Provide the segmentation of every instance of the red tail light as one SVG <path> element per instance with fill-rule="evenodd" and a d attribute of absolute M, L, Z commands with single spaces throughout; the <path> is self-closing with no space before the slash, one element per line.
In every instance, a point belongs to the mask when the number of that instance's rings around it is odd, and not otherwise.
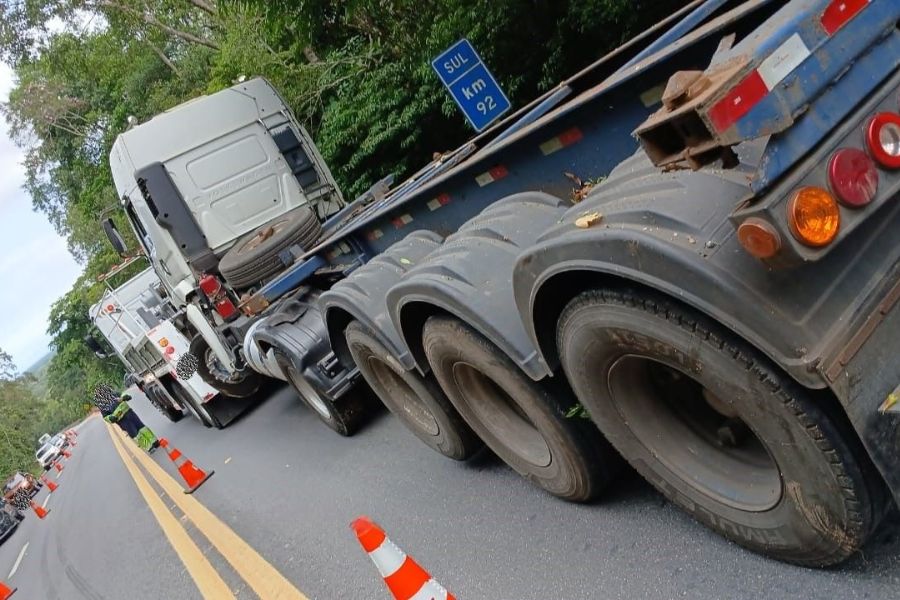
<path fill-rule="evenodd" d="M 227 320 L 237 315 L 237 308 L 228 296 L 220 281 L 213 275 L 205 274 L 200 277 L 199 286 L 210 301 L 214 305 L 215 309 L 222 318 Z"/>
<path fill-rule="evenodd" d="M 851 208 L 859 208 L 865 206 L 875 198 L 878 187 L 878 171 L 873 161 L 863 151 L 853 148 L 841 148 L 832 155 L 828 165 L 828 178 L 832 190 L 842 204 Z"/>
<path fill-rule="evenodd" d="M 877 162 L 887 169 L 900 169 L 900 116 L 894 113 L 884 112 L 875 115 L 870 121 L 866 129 L 866 141 L 870 152 Z"/>
<path fill-rule="evenodd" d="M 204 274 L 200 279 L 199 286 L 204 293 L 209 298 L 213 298 L 221 289 L 221 284 L 216 277 L 212 275 Z"/>
<path fill-rule="evenodd" d="M 228 319 L 237 313 L 237 309 L 231 300 L 226 297 L 214 303 L 216 310 L 223 319 Z"/>

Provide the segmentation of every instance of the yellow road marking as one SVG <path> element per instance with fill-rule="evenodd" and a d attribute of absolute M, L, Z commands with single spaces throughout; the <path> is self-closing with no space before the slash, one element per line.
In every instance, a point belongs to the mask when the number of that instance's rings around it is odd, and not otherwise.
<path fill-rule="evenodd" d="M 274 567 L 207 508 L 191 495 L 184 494 L 182 487 L 144 452 L 138 451 L 127 445 L 127 450 L 143 467 L 164 491 L 262 600 L 309 600 L 306 596 L 296 588 Z"/>
<path fill-rule="evenodd" d="M 174 516 L 165 506 L 131 458 L 127 454 L 120 441 L 113 432 L 111 426 L 107 425 L 113 444 L 134 481 L 137 487 L 166 536 L 205 599 L 218 600 L 234 599 L 235 597 L 225 582 L 213 567 Z"/>

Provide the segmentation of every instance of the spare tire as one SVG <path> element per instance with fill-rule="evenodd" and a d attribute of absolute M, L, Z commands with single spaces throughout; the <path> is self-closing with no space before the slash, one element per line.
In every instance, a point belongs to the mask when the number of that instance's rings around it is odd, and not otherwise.
<path fill-rule="evenodd" d="M 296 245 L 304 249 L 312 246 L 321 235 L 321 226 L 314 212 L 306 206 L 302 206 L 275 218 L 238 240 L 228 251 L 219 263 L 219 271 L 231 286 L 238 289 L 249 287 L 277 273 L 286 267 L 278 254 Z"/>

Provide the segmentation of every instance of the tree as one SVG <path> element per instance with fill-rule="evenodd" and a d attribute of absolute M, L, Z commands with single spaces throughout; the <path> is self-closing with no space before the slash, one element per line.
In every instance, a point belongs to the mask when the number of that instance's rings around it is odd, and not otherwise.
<path fill-rule="evenodd" d="M 15 68 L 16 84 L 2 110 L 15 140 L 25 151 L 26 188 L 34 204 L 67 239 L 70 251 L 85 266 L 85 275 L 53 307 L 49 327 L 56 353 L 48 370 L 48 397 L 36 400 L 40 422 L 48 426 L 82 415 L 89 388 L 99 381 L 118 381 L 122 367 L 114 360 L 99 361 L 81 343 L 88 330 L 87 308 L 99 298 L 100 289 L 91 282 L 118 260 L 104 240 L 98 221 L 104 215 L 121 217 L 108 163 L 109 150 L 132 116 L 141 121 L 189 99 L 227 87 L 241 76 L 264 76 L 271 80 L 316 140 L 346 196 L 351 198 L 390 172 L 402 178 L 430 160 L 433 152 L 453 149 L 472 134 L 430 67 L 430 59 L 462 36 L 473 41 L 516 106 L 520 106 L 681 5 L 687 0 L 450 0 L 439 2 L 404 0 L 51 0 L 0 1 L 0 56 Z M 0 383 L 15 384 L 15 372 L 6 372 L 0 359 Z"/>

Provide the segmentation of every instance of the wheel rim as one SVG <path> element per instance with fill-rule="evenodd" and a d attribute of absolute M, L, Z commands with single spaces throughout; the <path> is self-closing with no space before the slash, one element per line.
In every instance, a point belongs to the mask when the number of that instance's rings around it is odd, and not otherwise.
<path fill-rule="evenodd" d="M 305 378 L 297 372 L 295 368 L 291 367 L 287 369 L 290 382 L 298 394 L 306 402 L 321 416 L 327 420 L 332 420 L 332 415 L 325 400 Z"/>
<path fill-rule="evenodd" d="M 232 373 L 225 369 L 211 348 L 207 347 L 204 353 L 204 361 L 208 371 L 215 379 L 223 383 L 230 384 L 238 383 L 243 380 L 244 376 L 241 372 L 237 372 Z"/>
<path fill-rule="evenodd" d="M 285 219 L 277 222 L 266 228 L 265 230 L 258 233 L 244 243 L 237 251 L 238 254 L 244 254 L 245 252 L 254 250 L 267 240 L 270 239 L 279 233 L 289 224 L 289 220 Z M 270 229 L 272 233 L 268 233 Z"/>
<path fill-rule="evenodd" d="M 777 505 L 783 494 L 780 470 L 763 443 L 752 430 L 730 407 L 699 382 L 677 367 L 642 356 L 626 355 L 615 361 L 608 373 L 609 392 L 613 405 L 638 441 L 664 466 L 687 484 L 719 502 L 740 510 L 762 512 Z"/>
<path fill-rule="evenodd" d="M 538 467 L 546 467 L 550 465 L 552 458 L 549 446 L 541 433 L 511 396 L 490 378 L 472 365 L 464 362 L 456 362 L 451 369 L 458 390 L 468 390 L 469 392 L 460 394 L 470 409 L 487 429 L 491 430 L 498 439 L 514 453 L 526 461 Z"/>
<path fill-rule="evenodd" d="M 436 420 L 421 398 L 409 385 L 406 381 L 383 361 L 373 356 L 369 356 L 367 362 L 368 366 L 382 390 L 393 398 L 400 398 L 400 402 L 395 402 L 403 412 L 418 428 L 432 436 L 436 436 L 441 432 Z"/>

